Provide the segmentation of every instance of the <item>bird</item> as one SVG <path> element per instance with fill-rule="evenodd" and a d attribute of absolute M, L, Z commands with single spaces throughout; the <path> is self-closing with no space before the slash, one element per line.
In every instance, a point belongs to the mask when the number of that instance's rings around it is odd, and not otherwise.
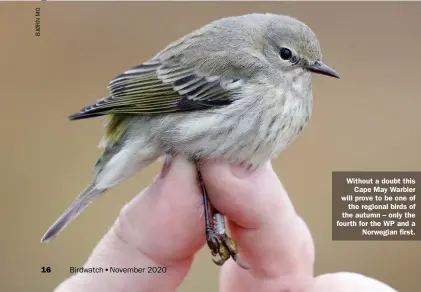
<path fill-rule="evenodd" d="M 305 128 L 311 116 L 313 100 L 312 91 L 312 75 L 317 74 L 340 78 L 337 72 L 322 61 L 322 53 L 318 37 L 305 23 L 291 16 L 271 13 L 254 13 L 227 17 L 215 20 L 174 41 L 151 58 L 113 78 L 109 83 L 109 95 L 100 99 L 69 116 L 70 121 L 105 116 L 105 132 L 99 145 L 103 150 L 94 167 L 90 183 L 50 227 L 40 241 L 47 242 L 54 238 L 85 210 L 88 205 L 115 186 L 162 157 L 181 156 L 196 164 L 198 184 L 202 192 L 206 240 L 214 262 L 222 266 L 230 257 L 244 268 L 249 268 L 240 261 L 237 243 L 225 233 L 225 216 L 212 206 L 199 167 L 200 162 L 212 159 L 223 159 L 230 163 L 238 163 L 254 171 L 264 163 L 277 157 Z"/>

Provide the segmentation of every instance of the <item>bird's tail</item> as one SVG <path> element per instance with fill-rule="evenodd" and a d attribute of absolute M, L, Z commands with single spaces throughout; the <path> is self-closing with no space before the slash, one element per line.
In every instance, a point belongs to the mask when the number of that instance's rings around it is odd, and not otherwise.
<path fill-rule="evenodd" d="M 93 183 L 81 192 L 79 196 L 75 199 L 65 212 L 63 212 L 59 218 L 55 222 L 47 231 L 40 241 L 43 243 L 48 242 L 54 238 L 63 230 L 75 219 L 83 212 L 88 205 L 102 193 L 106 191 L 106 189 L 96 189 Z"/>

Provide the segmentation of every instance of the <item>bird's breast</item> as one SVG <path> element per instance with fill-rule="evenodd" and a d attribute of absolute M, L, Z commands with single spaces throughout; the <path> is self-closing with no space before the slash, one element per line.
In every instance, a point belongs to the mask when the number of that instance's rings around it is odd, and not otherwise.
<path fill-rule="evenodd" d="M 191 113 L 180 116 L 176 120 L 169 117 L 159 123 L 165 126 L 166 130 L 159 139 L 162 146 L 168 153 L 180 153 L 197 160 L 204 159 L 222 158 L 234 162 L 246 162 L 254 166 L 258 166 L 275 156 L 289 145 L 302 130 L 308 122 L 311 112 L 311 101 L 292 94 L 286 94 L 280 95 L 274 92 L 266 92 L 266 94 L 275 94 L 271 99 L 266 95 L 256 96 L 255 100 L 239 100 L 223 110 Z"/>
<path fill-rule="evenodd" d="M 263 118 L 261 123 L 259 124 L 257 132 L 260 133 L 256 138 L 255 144 L 260 145 L 254 154 L 256 160 L 265 160 L 274 158 L 290 144 L 302 131 L 310 119 L 312 107 L 312 98 L 303 98 L 303 96 L 288 96 L 292 94 L 284 94 L 284 99 L 277 100 L 269 106 L 267 105 L 262 112 Z"/>

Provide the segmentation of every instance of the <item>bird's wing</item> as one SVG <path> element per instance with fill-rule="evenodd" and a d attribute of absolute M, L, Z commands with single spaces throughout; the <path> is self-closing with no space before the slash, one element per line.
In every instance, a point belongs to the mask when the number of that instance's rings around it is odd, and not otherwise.
<path fill-rule="evenodd" d="M 114 78 L 109 84 L 110 96 L 99 100 L 95 103 L 84 108 L 79 112 L 68 117 L 72 120 L 111 114 L 157 114 L 208 109 L 228 105 L 238 97 L 239 90 L 243 83 L 243 79 L 225 79 L 220 76 L 205 76 L 199 73 L 192 67 L 184 65 L 179 62 L 166 62 L 155 59 L 151 60 L 133 68 Z"/>

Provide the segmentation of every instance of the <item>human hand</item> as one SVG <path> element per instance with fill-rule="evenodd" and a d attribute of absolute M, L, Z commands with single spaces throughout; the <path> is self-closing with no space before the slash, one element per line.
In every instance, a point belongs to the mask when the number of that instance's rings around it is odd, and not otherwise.
<path fill-rule="evenodd" d="M 238 242 L 241 260 L 246 263 L 250 270 L 243 270 L 231 259 L 221 268 L 220 285 L 220 292 L 231 291 L 336 292 L 391 292 L 395 290 L 375 280 L 357 274 L 349 273 L 326 274 L 313 279 L 314 247 L 311 235 L 304 221 L 297 215 L 287 194 L 269 163 L 254 172 L 249 172 L 241 168 L 218 162 L 207 162 L 200 167 L 212 204 L 223 214 L 227 216 L 232 236 Z M 56 288 L 55 292 L 78 291 L 126 292 L 145 291 L 175 291 L 189 271 L 194 255 L 205 244 L 202 198 L 197 182 L 195 166 L 178 157 L 163 168 L 152 184 L 138 195 L 121 210 L 120 215 L 113 226 L 96 247 L 83 267 L 93 267 L 146 268 L 143 273 L 121 273 L 77 274 L 68 279 Z M 147 267 L 166 267 L 166 273 L 147 273 Z"/>

